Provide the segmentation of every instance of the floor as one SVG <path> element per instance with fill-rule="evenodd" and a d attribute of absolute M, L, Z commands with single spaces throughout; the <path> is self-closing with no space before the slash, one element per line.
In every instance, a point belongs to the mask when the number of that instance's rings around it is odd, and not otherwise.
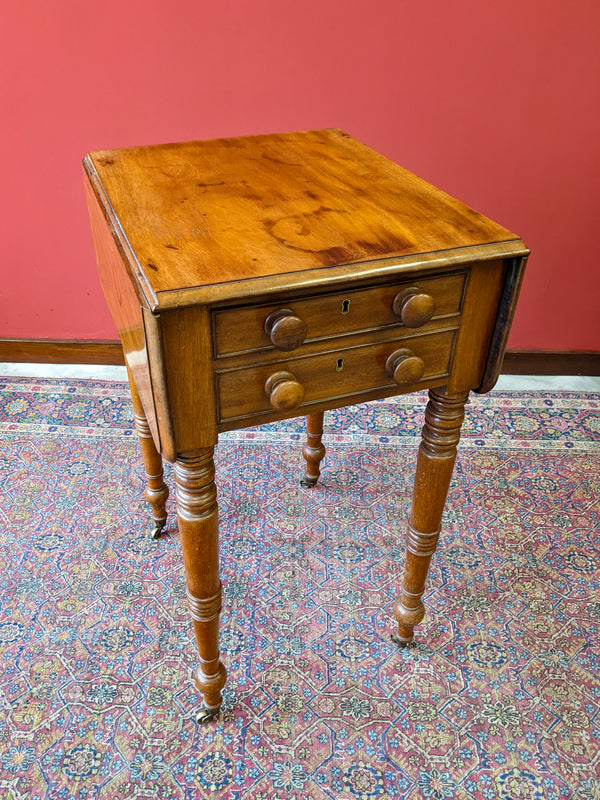
<path fill-rule="evenodd" d="M 190 677 L 197 660 L 186 608 L 179 536 L 173 513 L 166 537 L 153 542 L 143 492 L 144 473 L 122 384 L 98 383 L 99 391 L 66 391 L 74 386 L 53 367 L 49 381 L 34 377 L 0 378 L 6 400 L 0 488 L 0 624 L 1 678 L 0 796 L 46 800 L 90 797 L 257 798 L 436 799 L 600 800 L 599 706 L 600 548 L 598 399 L 594 393 L 503 392 L 475 398 L 467 410 L 460 460 L 426 594 L 428 612 L 413 648 L 393 648 L 391 609 L 403 561 L 402 530 L 409 506 L 423 401 L 406 394 L 387 404 L 366 404 L 328 414 L 329 453 L 320 486 L 308 491 L 298 485 L 303 420 L 287 420 L 258 438 L 255 430 L 229 432 L 217 449 L 224 604 L 220 644 L 230 677 L 221 718 L 212 726 L 194 724 L 200 700 Z M 88 367 L 73 374 L 98 377 L 101 371 Z"/>
<path fill-rule="evenodd" d="M 0 376 L 46 377 L 67 378 L 84 378 L 106 380 L 127 381 L 125 367 L 116 366 L 60 364 L 41 364 L 0 362 Z M 520 375 L 501 375 L 495 388 L 499 390 L 549 390 L 591 392 L 600 392 L 600 376 L 542 376 Z"/>

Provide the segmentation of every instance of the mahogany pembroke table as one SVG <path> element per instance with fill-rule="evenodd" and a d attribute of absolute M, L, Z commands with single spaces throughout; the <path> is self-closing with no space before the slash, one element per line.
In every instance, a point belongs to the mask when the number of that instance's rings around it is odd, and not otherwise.
<path fill-rule="evenodd" d="M 321 441 L 324 410 L 423 389 L 430 390 L 417 465 L 402 586 L 394 607 L 398 645 L 408 644 L 424 614 L 422 596 L 455 459 L 468 392 L 487 392 L 495 385 L 528 253 L 521 239 L 337 129 L 97 151 L 84 159 L 89 210 L 102 286 L 122 341 L 147 479 L 145 495 L 153 510 L 155 537 L 165 525 L 168 490 L 163 480 L 162 458 L 174 464 L 177 511 L 190 610 L 200 657 L 194 680 L 205 701 L 197 720 L 206 721 L 218 713 L 227 676 L 218 651 L 221 592 L 218 559 L 218 521 L 213 452 L 219 432 L 307 414 L 308 439 L 302 450 L 307 464 L 303 486 L 315 484 L 324 450 Z"/>

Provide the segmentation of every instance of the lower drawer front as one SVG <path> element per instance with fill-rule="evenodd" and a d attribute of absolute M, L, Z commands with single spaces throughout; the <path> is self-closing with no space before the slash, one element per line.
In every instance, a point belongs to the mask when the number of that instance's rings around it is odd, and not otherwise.
<path fill-rule="evenodd" d="M 291 358 L 273 363 L 229 370 L 219 370 L 215 373 L 218 398 L 219 421 L 224 422 L 263 413 L 268 414 L 274 411 L 265 392 L 265 384 L 275 372 L 284 371 L 291 373 L 304 389 L 304 399 L 297 407 L 299 415 L 306 412 L 303 407 L 316 403 L 330 401 L 379 390 L 384 394 L 396 387 L 398 393 L 417 390 L 420 384 L 448 374 L 455 335 L 455 331 L 451 330 L 425 336 L 360 346 L 304 357 Z M 423 360 L 425 366 L 422 378 L 414 384 L 398 386 L 386 370 L 386 362 L 391 354 L 399 348 L 408 348 L 414 355 Z"/>

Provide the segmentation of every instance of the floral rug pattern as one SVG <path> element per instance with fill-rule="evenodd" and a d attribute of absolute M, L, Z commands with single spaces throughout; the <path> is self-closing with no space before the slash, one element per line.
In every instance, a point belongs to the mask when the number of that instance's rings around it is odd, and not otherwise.
<path fill-rule="evenodd" d="M 404 530 L 426 395 L 410 395 L 332 412 L 325 417 L 327 454 L 320 483 L 311 491 L 299 487 L 303 419 L 222 435 L 216 454 L 221 526 L 221 566 L 224 594 L 220 644 L 229 675 L 222 715 L 213 724 L 200 727 L 193 720 L 199 701 L 191 676 L 197 659 L 184 599 L 183 574 L 172 498 L 167 534 L 156 543 L 149 537 L 150 517 L 143 500 L 143 471 L 126 388 L 122 383 L 3 378 L 0 384 L 0 797 L 10 800 L 175 799 L 288 800 L 388 800 L 392 798 L 539 800 L 599 800 L 600 789 L 600 396 L 594 394 L 502 392 L 472 399 L 468 409 L 438 551 L 433 560 L 425 598 L 427 613 L 412 647 L 399 652 L 389 638 L 395 627 L 391 611 L 402 571 Z"/>

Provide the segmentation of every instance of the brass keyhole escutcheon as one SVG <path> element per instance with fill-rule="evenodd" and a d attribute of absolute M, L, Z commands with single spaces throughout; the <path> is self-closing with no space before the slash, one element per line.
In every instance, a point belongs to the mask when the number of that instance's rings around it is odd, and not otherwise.
<path fill-rule="evenodd" d="M 346 299 L 342 301 L 342 314 L 345 315 L 349 313 L 350 305 L 350 300 Z"/>
<path fill-rule="evenodd" d="M 344 367 L 344 362 L 343 358 L 339 358 L 337 361 L 336 367 L 336 371 L 342 371 Z"/>

